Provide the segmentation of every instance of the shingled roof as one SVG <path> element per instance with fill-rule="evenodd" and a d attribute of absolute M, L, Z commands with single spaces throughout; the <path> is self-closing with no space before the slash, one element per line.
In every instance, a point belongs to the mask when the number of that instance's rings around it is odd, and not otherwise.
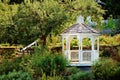
<path fill-rule="evenodd" d="M 89 33 L 87 34 L 91 33 L 90 34 L 92 33 L 99 34 L 99 31 L 96 30 L 91 27 L 88 26 L 88 25 L 81 23 L 82 24 L 77 23 L 73 25 L 64 31 L 62 34 L 74 34 L 78 33 L 76 34 L 85 33 Z"/>

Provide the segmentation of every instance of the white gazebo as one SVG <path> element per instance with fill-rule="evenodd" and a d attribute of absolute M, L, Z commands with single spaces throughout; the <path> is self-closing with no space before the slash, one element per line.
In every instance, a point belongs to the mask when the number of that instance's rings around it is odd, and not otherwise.
<path fill-rule="evenodd" d="M 100 33 L 91 27 L 87 26 L 89 25 L 84 24 L 84 18 L 81 16 L 79 16 L 76 24 L 73 25 L 67 29 L 61 34 L 62 36 L 62 50 L 65 56 L 70 63 L 71 66 L 91 66 L 95 60 L 98 60 L 99 56 L 99 37 Z M 84 49 L 84 47 L 83 43 L 85 38 L 88 38 L 91 45 L 90 47 L 92 48 L 89 49 Z M 77 49 L 71 49 L 71 41 L 74 39 L 78 40 L 78 42 Z"/>

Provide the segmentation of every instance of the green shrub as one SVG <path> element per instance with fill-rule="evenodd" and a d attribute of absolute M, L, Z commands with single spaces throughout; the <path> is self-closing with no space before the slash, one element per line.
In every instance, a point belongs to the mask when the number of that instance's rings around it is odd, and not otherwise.
<path fill-rule="evenodd" d="M 56 73 L 59 74 L 63 74 L 64 70 L 66 69 L 67 61 L 63 55 L 59 54 L 54 54 L 54 57 L 52 63 L 53 67 L 53 71 L 55 68 Z"/>
<path fill-rule="evenodd" d="M 33 62 L 32 66 L 35 72 L 35 74 L 40 74 L 45 73 L 47 75 L 51 75 L 55 72 L 57 74 L 63 74 L 61 73 L 65 70 L 66 66 L 66 59 L 61 55 L 45 53 L 44 55 L 39 56 L 35 59 L 32 60 L 32 64 Z"/>
<path fill-rule="evenodd" d="M 20 65 L 20 66 L 24 72 L 25 71 L 28 72 L 32 74 L 33 72 L 32 68 L 31 70 L 31 65 L 29 65 L 31 62 L 31 55 L 24 55 L 21 60 Z"/>
<path fill-rule="evenodd" d="M 32 79 L 31 75 L 27 72 L 19 71 L 15 71 L 15 70 L 11 72 L 10 72 L 7 74 L 2 75 L 0 76 L 0 80 L 32 80 Z"/>
<path fill-rule="evenodd" d="M 14 70 L 14 69 L 18 71 L 19 70 L 21 70 L 21 68 L 19 64 L 21 61 L 21 59 L 17 58 L 15 59 L 10 61 L 6 59 L 3 60 L 0 64 L 0 75 L 4 74 L 8 74 L 8 72 L 10 72 Z"/>
<path fill-rule="evenodd" d="M 40 49 L 37 49 L 35 54 L 32 56 L 32 60 L 30 66 L 31 64 L 31 68 L 32 68 L 34 72 L 34 76 L 42 76 L 43 72 L 44 73 L 48 76 L 51 76 L 55 74 L 62 75 L 65 69 L 66 69 L 67 61 L 63 55 L 59 54 L 52 53 L 44 50 L 41 51 Z"/>
<path fill-rule="evenodd" d="M 103 28 L 105 29 L 109 29 L 114 30 L 115 28 L 115 22 L 112 17 L 111 15 L 108 19 L 108 22 L 103 24 Z"/>
<path fill-rule="evenodd" d="M 117 80 L 120 79 L 118 76 L 120 74 L 120 67 L 119 67 L 119 64 L 115 61 L 113 59 L 110 58 L 102 58 L 100 60 L 93 65 L 93 67 L 92 67 L 93 70 L 92 70 L 95 76 L 95 77 L 97 80 L 110 80 L 113 79 L 113 80 L 116 80 L 117 79 Z M 118 79 L 117 79 L 118 78 Z"/>

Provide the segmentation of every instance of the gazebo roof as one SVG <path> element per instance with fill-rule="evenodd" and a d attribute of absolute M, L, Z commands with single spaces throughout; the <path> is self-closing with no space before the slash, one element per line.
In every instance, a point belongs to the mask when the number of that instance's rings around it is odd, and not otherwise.
<path fill-rule="evenodd" d="M 90 27 L 87 25 L 83 23 L 79 24 L 80 23 L 77 23 L 73 25 L 67 29 L 63 32 L 61 33 L 64 34 L 100 34 L 99 31 L 96 30 L 91 27 Z"/>

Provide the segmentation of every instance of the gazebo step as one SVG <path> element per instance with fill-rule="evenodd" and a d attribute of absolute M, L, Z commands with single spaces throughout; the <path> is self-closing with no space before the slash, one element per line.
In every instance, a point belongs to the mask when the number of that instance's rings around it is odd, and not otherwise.
<path fill-rule="evenodd" d="M 92 62 L 70 62 L 70 66 L 92 66 Z"/>

